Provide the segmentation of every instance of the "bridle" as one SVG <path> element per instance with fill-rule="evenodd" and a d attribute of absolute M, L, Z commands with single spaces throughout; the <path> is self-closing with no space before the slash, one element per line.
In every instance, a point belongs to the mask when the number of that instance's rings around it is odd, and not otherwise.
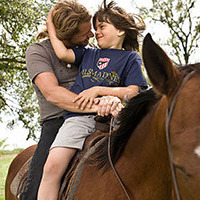
<path fill-rule="evenodd" d="M 177 200 L 181 200 L 180 194 L 177 181 L 175 170 L 175 166 L 173 162 L 171 147 L 170 138 L 170 122 L 173 115 L 174 109 L 175 109 L 176 101 L 180 91 L 188 80 L 194 75 L 195 71 L 192 71 L 184 77 L 175 95 L 174 96 L 170 108 L 168 104 L 167 103 L 166 112 L 166 134 L 167 146 L 169 159 L 173 182 L 174 184 L 175 193 Z"/>
<path fill-rule="evenodd" d="M 168 104 L 167 103 L 166 112 L 166 135 L 168 154 L 170 163 L 170 167 L 172 175 L 172 177 L 174 185 L 175 193 L 177 200 L 181 200 L 180 194 L 179 190 L 176 176 L 174 163 L 173 163 L 171 147 L 170 138 L 170 130 L 169 132 L 171 117 L 172 119 L 173 112 L 175 108 L 176 102 L 178 96 L 180 91 L 188 80 L 194 75 L 195 71 L 192 71 L 184 77 L 180 85 L 180 86 L 176 92 L 176 93 L 174 96 L 170 108 Z M 111 137 L 113 126 L 114 117 L 111 118 L 110 127 L 108 141 L 108 157 L 111 167 L 115 174 L 128 200 L 132 200 L 131 199 L 125 187 L 124 184 L 114 166 L 111 157 L 111 147 L 110 149 L 111 141 Z"/>

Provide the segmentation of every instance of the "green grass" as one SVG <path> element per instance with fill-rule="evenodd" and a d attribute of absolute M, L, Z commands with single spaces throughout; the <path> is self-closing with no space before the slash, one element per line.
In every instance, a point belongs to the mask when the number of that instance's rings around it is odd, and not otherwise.
<path fill-rule="evenodd" d="M 4 195 L 5 189 L 5 183 L 6 177 L 10 163 L 11 163 L 15 155 L 15 154 L 13 155 L 0 155 L 0 200 L 4 200 L 5 198 L 5 193 Z"/>
<path fill-rule="evenodd" d="M 3 155 L 11 155 L 20 153 L 23 149 L 22 148 L 18 148 L 11 151 L 9 150 L 0 150 L 0 156 Z"/>
<path fill-rule="evenodd" d="M 5 193 L 4 195 L 5 189 L 5 182 L 9 166 L 10 166 L 10 164 L 16 155 L 17 154 L 23 149 L 17 149 L 12 151 L 0 150 L 0 200 L 5 200 Z"/>

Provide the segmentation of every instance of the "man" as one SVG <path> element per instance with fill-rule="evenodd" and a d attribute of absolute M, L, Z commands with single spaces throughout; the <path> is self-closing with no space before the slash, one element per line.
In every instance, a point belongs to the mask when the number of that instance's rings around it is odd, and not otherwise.
<path fill-rule="evenodd" d="M 64 121 L 63 116 L 65 110 L 76 112 L 96 112 L 100 115 L 105 115 L 109 114 L 111 109 L 114 110 L 118 104 L 120 109 L 121 108 L 118 100 L 111 98 L 99 100 L 96 100 L 97 105 L 92 106 L 92 108 L 83 107 L 79 108 L 79 106 L 72 102 L 77 95 L 74 93 L 69 91 L 74 82 L 78 72 L 78 68 L 58 59 L 53 49 L 49 39 L 47 39 L 39 43 L 32 44 L 28 49 L 26 53 L 26 59 L 27 69 L 37 95 L 40 108 L 40 115 L 42 130 L 40 140 L 31 162 L 27 183 L 25 190 L 20 196 L 20 200 L 33 200 L 37 199 L 37 193 L 41 178 L 42 177 L 43 167 L 47 157 L 49 149 L 59 129 Z M 86 46 L 93 35 L 91 31 L 91 16 L 86 8 L 74 1 L 63 0 L 63 1 L 58 2 L 52 10 L 53 15 L 52 19 L 56 29 L 56 33 L 58 38 L 63 41 L 66 47 L 81 46 Z M 45 38 L 48 34 L 47 29 L 39 34 L 37 38 L 40 39 Z"/>

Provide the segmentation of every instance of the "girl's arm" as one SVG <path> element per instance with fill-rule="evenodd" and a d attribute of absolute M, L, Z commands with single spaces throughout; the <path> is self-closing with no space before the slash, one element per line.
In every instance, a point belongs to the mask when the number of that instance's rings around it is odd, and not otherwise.
<path fill-rule="evenodd" d="M 119 98 L 123 101 L 129 99 L 138 94 L 139 87 L 136 85 L 129 85 L 131 86 L 123 87 L 111 87 L 95 86 L 86 90 L 85 90 L 82 92 L 75 98 L 73 102 L 76 102 L 78 106 L 78 107 L 82 107 L 85 108 L 86 106 L 90 108 L 92 105 L 95 97 L 100 96 L 115 96 Z"/>
<path fill-rule="evenodd" d="M 56 54 L 59 59 L 69 63 L 74 63 L 75 61 L 75 56 L 74 52 L 70 49 L 67 49 L 63 42 L 56 37 L 56 32 L 55 27 L 52 21 L 52 12 L 50 11 L 46 21 L 47 27 L 49 38 L 53 47 L 54 50 Z"/>
<path fill-rule="evenodd" d="M 63 87 L 59 86 L 57 79 L 53 73 L 51 72 L 42 72 L 35 77 L 34 82 L 40 90 L 48 102 L 56 105 L 59 107 L 72 112 L 85 113 L 90 113 L 97 112 L 98 115 L 103 116 L 108 115 L 109 113 L 115 116 L 120 112 L 123 107 L 120 100 L 116 97 L 110 97 L 110 96 L 102 98 L 95 98 L 94 103 L 91 108 L 86 107 L 85 109 L 81 107 L 79 108 L 77 104 L 73 103 L 73 99 L 78 95 L 74 93 Z"/>

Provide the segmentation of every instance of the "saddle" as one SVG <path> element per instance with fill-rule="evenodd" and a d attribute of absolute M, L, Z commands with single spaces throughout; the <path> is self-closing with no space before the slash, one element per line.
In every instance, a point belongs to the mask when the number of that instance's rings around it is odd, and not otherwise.
<path fill-rule="evenodd" d="M 59 199 L 61 199 L 65 198 L 66 194 L 64 196 L 63 191 L 69 191 L 76 168 L 80 162 L 83 157 L 87 154 L 87 156 L 91 154 L 90 148 L 91 150 L 92 146 L 94 151 L 94 149 L 95 144 L 96 144 L 102 139 L 106 136 L 109 131 L 110 123 L 111 116 L 102 117 L 98 116 L 95 117 L 96 123 L 96 128 L 95 126 L 96 131 L 91 135 L 87 137 L 82 151 L 77 152 L 76 154 L 70 163 L 69 168 L 68 166 L 67 172 L 63 177 L 60 190 Z M 27 179 L 29 167 L 30 163 L 31 163 L 32 157 L 21 167 L 21 168 L 14 178 L 10 186 L 10 190 L 13 195 L 17 197 L 20 194 L 24 191 Z"/>
<path fill-rule="evenodd" d="M 24 164 L 14 178 L 10 186 L 10 190 L 13 195 L 17 197 L 18 197 L 25 188 L 26 183 L 27 179 L 29 166 L 31 162 L 32 157 L 30 157 Z"/>
<path fill-rule="evenodd" d="M 77 187 L 78 187 L 78 185 L 82 170 L 84 166 L 85 162 L 90 155 L 94 152 L 96 148 L 106 137 L 104 137 L 108 134 L 106 132 L 102 132 L 98 130 L 97 131 L 88 137 L 87 136 L 83 150 L 78 152 L 72 160 L 67 170 L 66 169 L 67 173 L 64 176 L 62 182 L 59 194 L 59 200 L 70 200 L 74 198 L 69 198 L 74 195 Z"/>

